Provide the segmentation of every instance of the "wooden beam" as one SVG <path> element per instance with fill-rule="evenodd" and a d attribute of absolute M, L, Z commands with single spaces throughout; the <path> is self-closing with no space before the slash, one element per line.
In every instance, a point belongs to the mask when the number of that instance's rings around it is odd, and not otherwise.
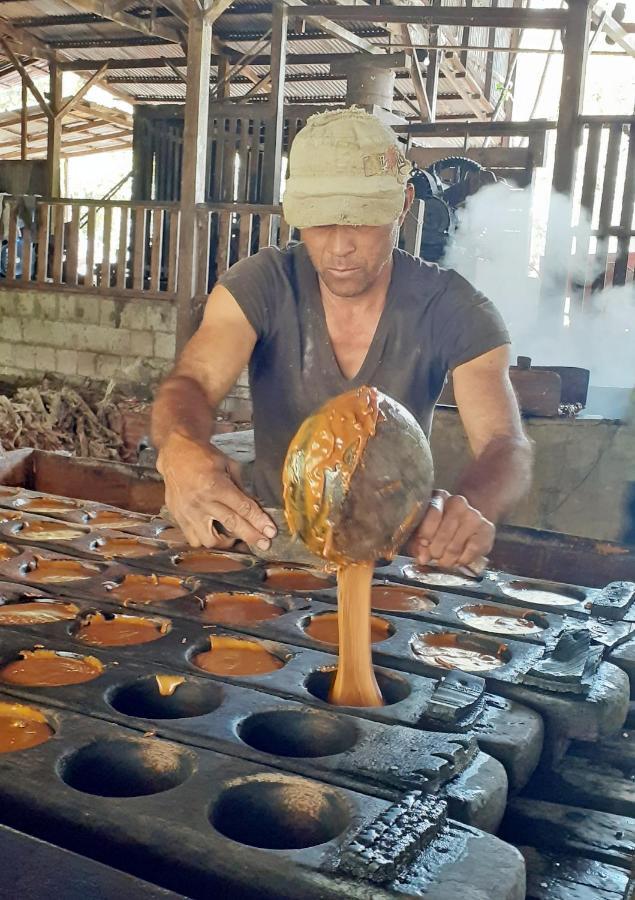
<path fill-rule="evenodd" d="M 443 124 L 439 123 L 427 124 L 410 123 L 403 125 L 397 124 L 392 127 L 398 133 L 408 133 L 412 136 L 431 137 L 454 137 L 517 136 L 530 136 L 534 134 L 541 134 L 556 127 L 556 122 L 536 119 L 530 121 L 508 122 L 459 122 Z"/>
<path fill-rule="evenodd" d="M 629 32 L 616 20 L 607 12 L 600 12 L 593 10 L 592 15 L 593 22 L 627 53 L 631 56 L 635 58 L 635 46 L 629 39 Z"/>
<path fill-rule="evenodd" d="M 50 120 L 54 116 L 51 108 L 42 95 L 29 74 L 19 59 L 15 54 L 7 42 L 5 37 L 0 36 L 0 43 L 3 47 L 8 57 L 21 76 L 22 80 L 28 87 L 45 114 Z"/>
<path fill-rule="evenodd" d="M 211 24 L 219 18 L 222 14 L 231 4 L 234 0 L 214 0 L 211 4 L 204 9 L 204 17 L 205 21 Z"/>
<path fill-rule="evenodd" d="M 24 81 L 22 81 L 21 92 L 21 159 L 26 161 L 28 154 L 28 125 L 27 108 L 28 98 L 27 87 Z"/>
<path fill-rule="evenodd" d="M 284 10 L 280 4 L 273 9 L 272 20 L 271 61 L 270 72 L 272 88 L 267 105 L 269 116 L 265 132 L 265 147 L 263 161 L 262 187 L 260 201 L 262 203 L 276 205 L 280 202 L 281 169 L 284 123 L 284 107 L 285 65 L 288 21 Z"/>
<path fill-rule="evenodd" d="M 410 69 L 410 74 L 416 94 L 420 117 L 422 122 L 431 121 L 434 119 L 426 90 L 426 84 L 416 50 L 411 50 Z M 410 30 L 410 26 L 401 26 L 403 39 L 407 43 L 411 41 L 412 37 Z"/>
<path fill-rule="evenodd" d="M 194 304 L 197 291 L 197 264 L 200 253 L 207 253 L 209 248 L 199 247 L 196 204 L 204 202 L 207 164 L 207 140 L 209 109 L 210 62 L 212 42 L 212 25 L 201 17 L 191 18 L 188 33 L 187 89 L 183 137 L 183 153 L 181 187 L 181 207 L 179 247 L 178 296 L 176 345 L 178 354 L 193 334 L 196 326 Z"/>
<path fill-rule="evenodd" d="M 529 8 L 503 8 L 455 6 L 425 6 L 417 4 L 400 6 L 374 5 L 338 5 L 330 6 L 325 14 L 323 5 L 306 4 L 302 13 L 303 18 L 329 19 L 334 22 L 351 21 L 382 24 L 392 23 L 403 24 L 416 24 L 425 26 L 440 25 L 474 27 L 559 29 L 566 24 L 567 15 L 565 11 L 554 8 L 539 9 Z M 300 5 L 294 1 L 291 5 Z"/>
<path fill-rule="evenodd" d="M 106 61 L 98 71 L 88 78 L 75 94 L 66 101 L 61 107 L 57 114 L 61 119 L 70 112 L 83 98 L 93 85 L 97 83 L 105 74 L 108 69 L 108 64 Z"/>
<path fill-rule="evenodd" d="M 107 0 L 72 0 L 72 6 L 76 9 L 94 13 L 105 19 L 115 22 L 131 30 L 140 32 L 146 35 L 162 38 L 167 41 L 179 44 L 183 41 L 184 36 L 181 30 L 153 19 L 145 20 L 118 10 L 115 5 Z"/>
<path fill-rule="evenodd" d="M 312 6 L 305 4 L 303 0 L 285 0 L 285 7 L 300 8 L 299 15 L 305 19 L 311 19 L 325 31 L 346 42 L 357 49 L 370 53 L 384 53 L 385 49 L 350 31 L 333 20 L 333 11 L 337 12 L 343 9 L 347 14 L 350 7 L 341 7 L 337 6 L 329 7 L 325 16 L 323 6 Z M 370 7 L 359 5 L 354 8 L 361 13 L 366 12 Z M 356 19 L 355 15 L 348 15 L 343 18 Z"/>
<path fill-rule="evenodd" d="M 48 125 L 47 148 L 47 167 L 49 196 L 53 198 L 60 196 L 60 166 L 62 135 L 62 119 L 57 114 L 60 109 L 62 101 L 62 73 L 56 63 L 51 63 L 49 70 L 49 79 L 50 83 L 49 96 L 52 115 L 49 119 Z M 57 236 L 60 240 L 62 236 Z"/>
<path fill-rule="evenodd" d="M 42 59 L 49 61 L 55 61 L 57 57 L 56 52 L 43 42 L 39 40 L 27 31 L 16 27 L 9 21 L 0 17 L 0 33 L 10 40 L 17 49 L 20 52 L 27 56 Z"/>

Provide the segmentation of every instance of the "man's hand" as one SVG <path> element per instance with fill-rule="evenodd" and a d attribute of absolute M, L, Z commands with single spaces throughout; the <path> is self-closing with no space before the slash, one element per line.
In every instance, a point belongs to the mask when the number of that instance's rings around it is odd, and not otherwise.
<path fill-rule="evenodd" d="M 165 480 L 165 502 L 171 514 L 192 547 L 229 547 L 239 539 L 266 551 L 276 533 L 276 526 L 252 498 L 241 490 L 238 466 L 217 449 L 200 444 L 174 431 L 162 445 L 157 462 L 157 468 Z M 220 533 L 214 523 L 220 523 L 227 534 Z"/>
<path fill-rule="evenodd" d="M 486 556 L 493 546 L 495 535 L 495 526 L 477 510 L 461 495 L 451 495 L 445 490 L 435 490 L 422 522 L 408 543 L 407 550 L 416 559 L 419 564 L 424 565 L 433 561 L 442 568 L 450 568 L 460 566 L 468 566 L 481 556 Z"/>

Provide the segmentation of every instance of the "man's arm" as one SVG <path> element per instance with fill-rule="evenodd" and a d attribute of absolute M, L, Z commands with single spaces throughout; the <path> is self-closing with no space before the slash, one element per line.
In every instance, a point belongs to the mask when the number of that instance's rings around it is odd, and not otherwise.
<path fill-rule="evenodd" d="M 509 348 L 505 345 L 488 352 L 456 368 L 453 373 L 455 398 L 474 458 L 461 475 L 453 495 L 439 490 L 410 546 L 410 550 L 422 564 L 434 560 L 443 567 L 464 566 L 490 551 L 494 540 L 496 523 L 527 491 L 530 485 L 532 465 L 532 448 L 523 431 L 518 406 L 509 377 Z"/>
<path fill-rule="evenodd" d="M 275 535 L 275 526 L 255 502 L 240 489 L 237 468 L 223 453 L 210 444 L 215 412 L 251 356 L 258 336 L 230 292 L 219 285 L 214 288 L 208 300 L 202 324 L 186 346 L 173 371 L 160 388 L 152 410 L 152 438 L 159 452 L 156 466 L 164 477 L 166 488 L 166 505 L 192 545 L 217 546 L 226 542 L 212 524 L 219 521 L 234 540 L 239 538 L 267 549 L 270 538 Z"/>

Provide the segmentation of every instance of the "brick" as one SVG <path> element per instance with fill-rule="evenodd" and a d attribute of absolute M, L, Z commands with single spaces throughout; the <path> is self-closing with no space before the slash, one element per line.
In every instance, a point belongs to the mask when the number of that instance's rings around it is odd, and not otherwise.
<path fill-rule="evenodd" d="M 0 342 L 0 366 L 4 367 L 7 366 L 11 366 L 13 362 L 14 352 L 14 343 L 4 342 Z"/>
<path fill-rule="evenodd" d="M 120 302 L 112 299 L 101 298 L 99 306 L 99 324 L 108 327 L 118 327 L 121 319 L 121 306 Z"/>
<path fill-rule="evenodd" d="M 14 365 L 23 370 L 32 371 L 37 370 L 36 359 L 36 354 L 41 348 L 24 344 L 14 346 Z"/>
<path fill-rule="evenodd" d="M 130 334 L 130 352 L 137 357 L 152 357 L 154 353 L 154 336 L 151 332 L 143 331 L 132 331 Z"/>
<path fill-rule="evenodd" d="M 100 320 L 102 297 L 91 295 L 89 296 L 75 295 L 75 320 L 87 324 L 98 324 Z"/>
<path fill-rule="evenodd" d="M 56 351 L 50 347 L 37 347 L 35 350 L 35 370 L 41 372 L 55 372 L 56 368 Z"/>
<path fill-rule="evenodd" d="M 76 296 L 72 294 L 63 294 L 58 297 L 58 320 L 61 321 L 75 320 L 76 316 Z"/>
<path fill-rule="evenodd" d="M 121 368 L 121 357 L 114 355 L 98 355 L 95 366 L 95 373 L 97 377 L 106 380 L 112 378 Z"/>
<path fill-rule="evenodd" d="M 154 336 L 154 355 L 159 358 L 174 360 L 176 352 L 176 342 L 175 335 L 158 332 Z"/>
<path fill-rule="evenodd" d="M 135 300 L 126 301 L 121 313 L 121 327 L 135 331 L 143 331 L 152 326 L 148 326 L 147 317 L 147 302 Z"/>
<path fill-rule="evenodd" d="M 56 321 L 58 318 L 58 296 L 55 294 L 43 294 L 37 296 L 34 301 L 33 316 L 37 319 L 48 321 Z"/>
<path fill-rule="evenodd" d="M 18 342 L 22 341 L 22 322 L 20 319 L 6 316 L 2 316 L 0 326 L 2 338 L 8 341 Z"/>
<path fill-rule="evenodd" d="M 176 308 L 174 304 L 169 301 L 148 301 L 146 313 L 147 327 L 151 331 L 173 333 L 176 329 Z"/>
<path fill-rule="evenodd" d="M 77 374 L 81 376 L 90 377 L 95 377 L 96 369 L 97 356 L 95 353 L 83 351 L 79 351 L 77 354 Z"/>
<path fill-rule="evenodd" d="M 64 375 L 73 375 L 77 374 L 78 360 L 78 355 L 77 351 L 70 349 L 56 350 L 56 365 L 55 367 L 57 372 Z"/>

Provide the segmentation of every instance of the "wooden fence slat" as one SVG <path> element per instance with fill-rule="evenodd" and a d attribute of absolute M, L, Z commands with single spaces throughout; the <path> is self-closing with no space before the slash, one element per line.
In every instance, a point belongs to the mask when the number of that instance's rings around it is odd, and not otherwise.
<path fill-rule="evenodd" d="M 253 224 L 253 215 L 248 213 L 241 213 L 239 219 L 239 234 L 238 259 L 243 259 L 247 257 L 251 254 L 251 247 Z"/>
<path fill-rule="evenodd" d="M 46 281 L 48 269 L 48 259 L 50 208 L 49 203 L 39 203 L 37 207 L 38 213 L 37 240 L 37 253 L 36 282 L 42 285 Z"/>
<path fill-rule="evenodd" d="M 167 291 L 173 293 L 177 291 L 178 269 L 178 253 L 180 222 L 180 214 L 179 210 L 170 210 L 169 217 L 169 236 L 168 259 L 167 282 Z"/>
<path fill-rule="evenodd" d="M 601 137 L 601 126 L 594 125 L 588 127 L 588 133 L 581 198 L 580 219 L 576 232 L 575 277 L 579 287 L 573 293 L 573 303 L 578 308 L 583 304 L 584 292 L 589 260 L 589 243 L 592 231 L 592 223 Z"/>
<path fill-rule="evenodd" d="M 68 238 L 66 252 L 66 273 L 65 282 L 70 285 L 77 286 L 78 256 L 79 230 L 80 214 L 81 210 L 79 205 L 72 205 L 71 218 L 67 236 Z"/>
<path fill-rule="evenodd" d="M 145 240 L 146 234 L 146 211 L 143 209 L 136 209 L 133 214 L 134 218 L 133 257 L 131 262 L 132 276 L 132 285 L 135 290 L 142 291 L 144 283 L 146 244 Z"/>
<path fill-rule="evenodd" d="M 62 283 L 63 269 L 64 231 L 65 207 L 63 203 L 53 204 L 53 223 L 54 227 L 53 246 L 52 279 L 54 283 Z"/>
<path fill-rule="evenodd" d="M 211 225 L 212 214 L 207 210 L 199 210 L 197 213 L 197 230 L 198 234 L 197 238 L 199 251 L 197 262 L 196 287 L 196 294 L 199 296 L 204 296 L 208 293 L 209 283 L 209 276 Z"/>
<path fill-rule="evenodd" d="M 87 216 L 87 238 L 86 261 L 86 270 L 84 278 L 84 285 L 91 288 L 94 284 L 95 246 L 96 218 L 96 208 L 89 208 Z"/>
<path fill-rule="evenodd" d="M 218 217 L 218 245 L 216 261 L 217 265 L 216 278 L 220 277 L 229 268 L 229 259 L 231 235 L 231 231 L 232 213 L 223 210 Z"/>
<path fill-rule="evenodd" d="M 10 203 L 9 219 L 8 240 L 7 277 L 10 281 L 16 279 L 17 257 L 17 222 L 18 212 L 17 203 Z"/>
<path fill-rule="evenodd" d="M 633 215 L 635 204 L 635 127 L 631 124 L 629 128 L 629 139 L 620 222 L 621 233 L 618 239 L 618 245 L 613 274 L 613 285 L 624 285 L 626 281 L 629 251 L 633 227 Z"/>
<path fill-rule="evenodd" d="M 259 192 L 259 183 L 260 161 L 261 154 L 260 149 L 260 142 L 261 120 L 257 118 L 254 118 L 250 144 L 249 159 L 249 167 L 246 200 L 250 203 L 257 203 Z"/>
<path fill-rule="evenodd" d="M 240 120 L 241 127 L 238 150 L 238 168 L 237 191 L 237 202 L 248 202 L 248 175 L 249 153 L 249 144 L 250 140 L 249 129 L 250 121 L 248 117 Z"/>
<path fill-rule="evenodd" d="M 150 278 L 149 289 L 152 291 L 160 291 L 161 268 L 163 244 L 163 228 L 164 214 L 162 210 L 154 210 L 152 222 L 152 237 L 150 267 Z"/>
<path fill-rule="evenodd" d="M 122 208 L 120 212 L 121 215 L 119 229 L 119 239 L 117 255 L 116 276 L 116 288 L 126 288 L 126 282 L 127 257 L 128 249 L 128 209 Z"/>
<path fill-rule="evenodd" d="M 259 249 L 270 246 L 272 245 L 273 215 L 261 215 L 260 218 L 259 243 Z"/>
<path fill-rule="evenodd" d="M 112 208 L 107 206 L 104 210 L 103 235 L 103 254 L 101 268 L 101 273 L 100 286 L 109 288 L 111 280 L 110 261 L 111 257 L 112 227 Z"/>
<path fill-rule="evenodd" d="M 23 229 L 22 237 L 23 241 L 22 246 L 22 273 L 21 277 L 22 281 L 29 282 L 31 281 L 31 277 L 33 264 L 33 242 L 31 230 L 27 225 Z"/>
<path fill-rule="evenodd" d="M 621 138 L 622 126 L 614 123 L 609 130 L 609 138 L 605 165 L 599 216 L 598 234 L 595 258 L 595 271 L 598 273 L 593 282 L 593 291 L 602 290 L 606 285 L 606 273 L 608 258 L 608 232 L 611 222 Z"/>
<path fill-rule="evenodd" d="M 279 242 L 279 246 L 282 248 L 286 247 L 290 239 L 290 234 L 291 230 L 290 227 L 284 218 L 281 216 L 279 217 L 280 223 Z"/>

